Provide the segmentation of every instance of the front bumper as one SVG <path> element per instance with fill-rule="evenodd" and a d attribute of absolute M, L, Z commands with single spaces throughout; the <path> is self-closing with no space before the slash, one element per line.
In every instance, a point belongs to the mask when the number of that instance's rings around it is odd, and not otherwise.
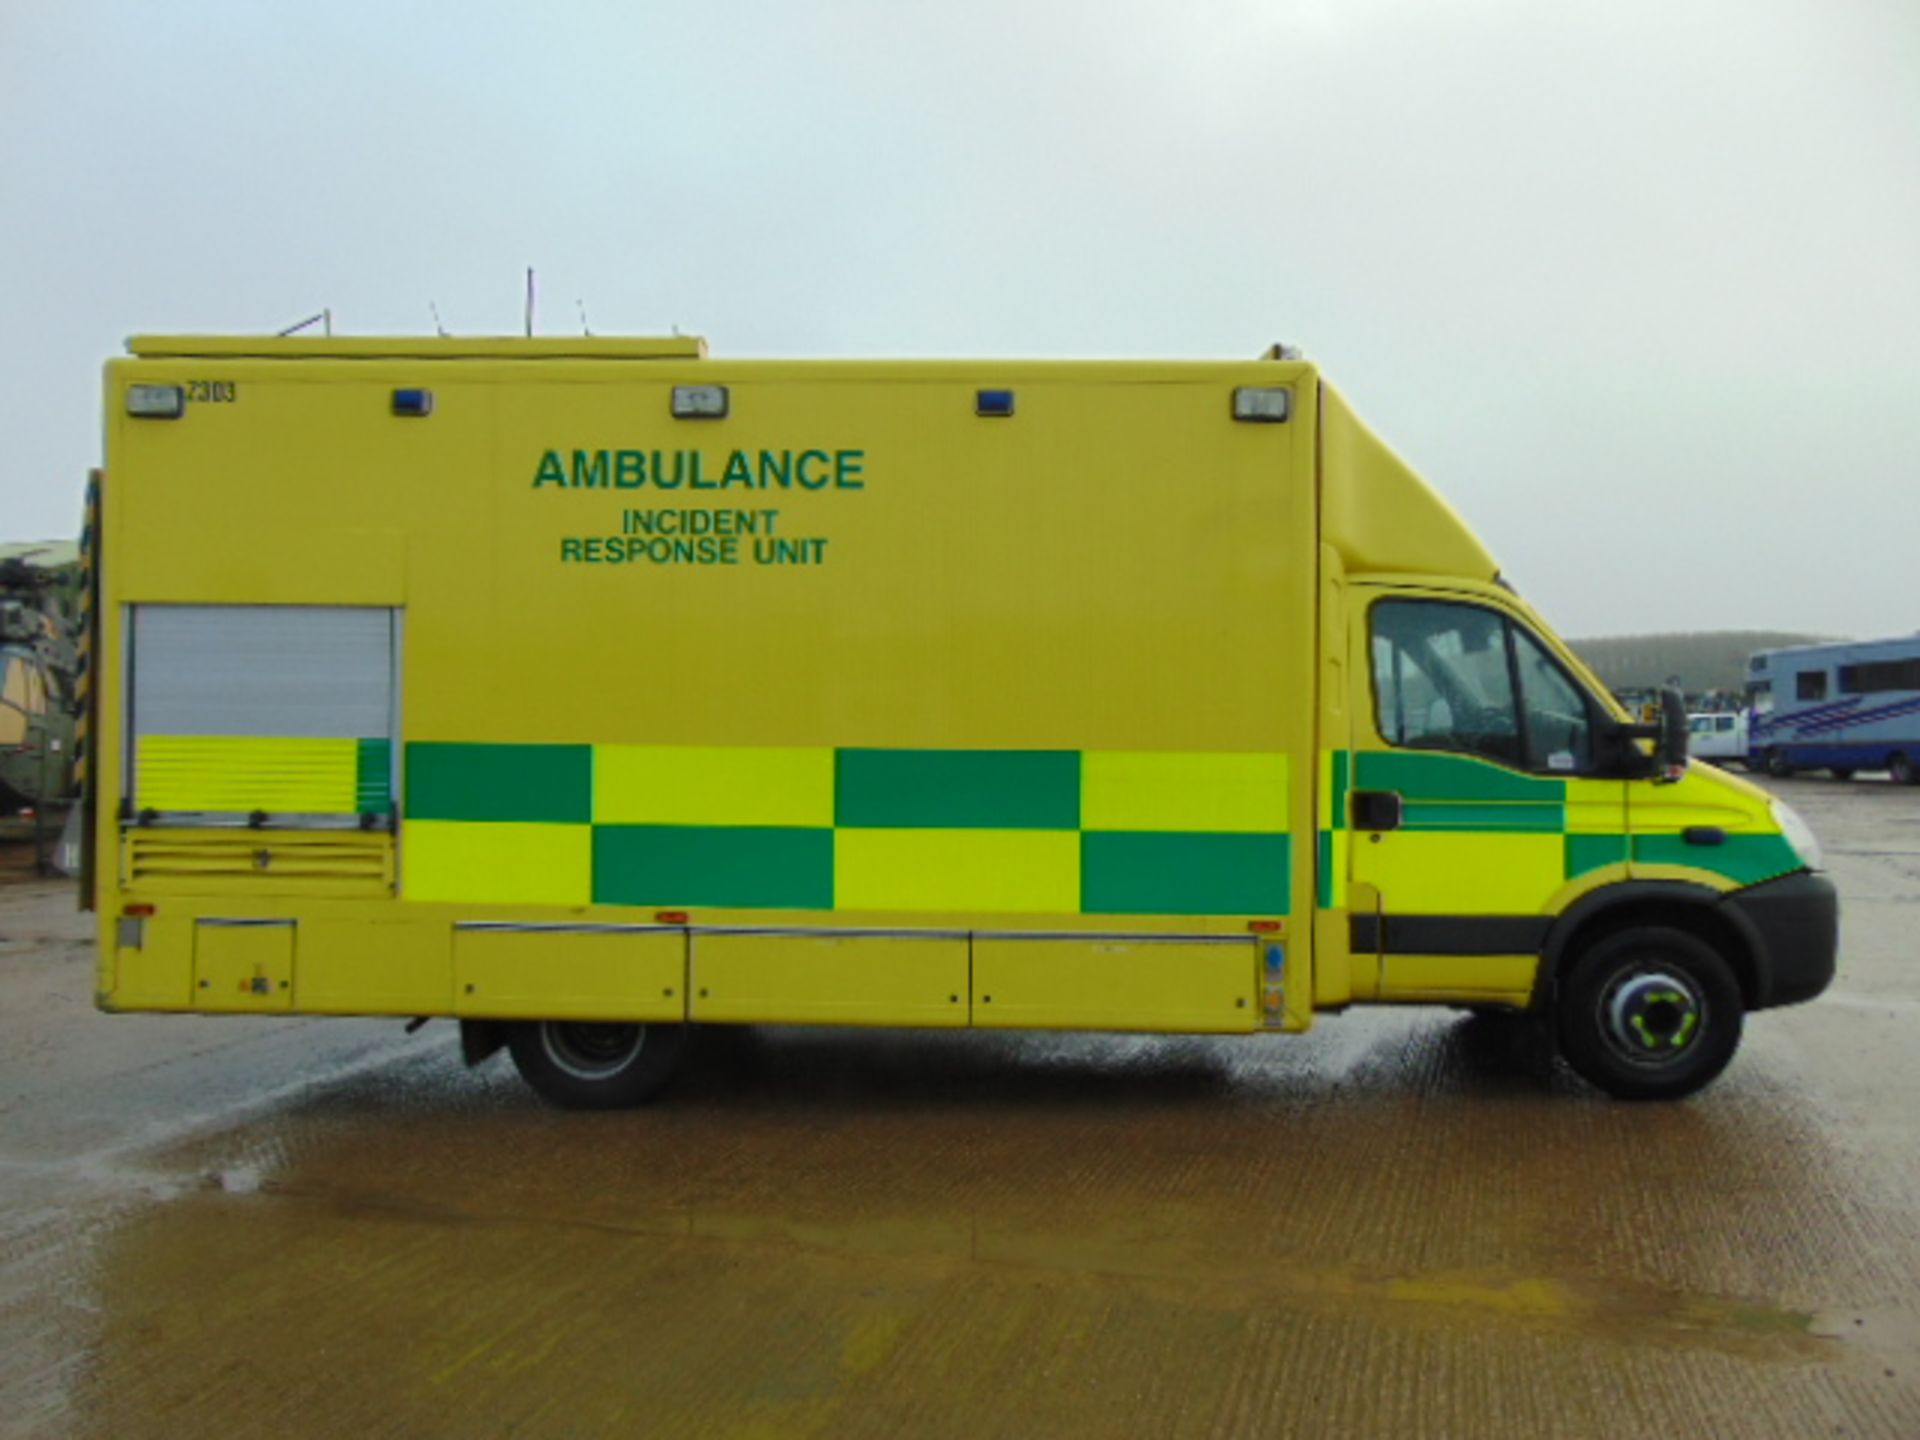
<path fill-rule="evenodd" d="M 1804 871 L 1733 892 L 1720 905 L 1753 945 L 1756 962 L 1755 989 L 1749 1008 L 1757 1010 L 1808 1001 L 1824 991 L 1834 977 L 1837 960 L 1838 910 L 1836 889 L 1826 875 Z"/>

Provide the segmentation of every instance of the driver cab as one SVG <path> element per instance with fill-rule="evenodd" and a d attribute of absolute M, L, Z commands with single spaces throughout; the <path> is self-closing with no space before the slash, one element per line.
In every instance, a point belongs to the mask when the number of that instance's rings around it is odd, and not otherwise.
<path fill-rule="evenodd" d="M 1377 957 L 1378 997 L 1525 1003 L 1551 921 L 1579 889 L 1625 874 L 1627 857 L 1625 784 L 1604 743 L 1616 720 L 1535 627 L 1500 600 L 1355 585 L 1351 782 L 1348 870 L 1352 954 Z"/>

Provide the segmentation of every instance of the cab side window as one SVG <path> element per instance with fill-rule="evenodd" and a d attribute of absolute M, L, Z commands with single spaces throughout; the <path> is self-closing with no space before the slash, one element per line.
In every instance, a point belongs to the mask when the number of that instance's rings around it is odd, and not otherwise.
<path fill-rule="evenodd" d="M 1436 601 L 1381 601 L 1371 611 L 1376 717 L 1379 733 L 1391 746 L 1477 755 L 1509 766 L 1544 773 L 1578 773 L 1592 769 L 1594 722 L 1590 700 L 1534 637 L 1510 623 L 1502 614 L 1475 605 Z"/>
<path fill-rule="evenodd" d="M 1521 764 L 1521 747 L 1503 617 L 1479 607 L 1441 602 L 1383 601 L 1372 607 L 1377 716 L 1381 736 L 1395 746 L 1481 755 L 1508 764 Z"/>
<path fill-rule="evenodd" d="M 1528 768 L 1550 772 L 1582 772 L 1591 768 L 1593 727 L 1587 700 L 1535 638 L 1516 627 L 1511 630 L 1523 704 Z"/>

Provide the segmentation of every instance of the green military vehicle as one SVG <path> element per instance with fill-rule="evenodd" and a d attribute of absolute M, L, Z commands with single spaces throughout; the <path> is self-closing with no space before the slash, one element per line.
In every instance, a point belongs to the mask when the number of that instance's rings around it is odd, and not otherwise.
<path fill-rule="evenodd" d="M 74 793 L 76 639 L 82 581 L 78 546 L 71 541 L 0 545 L 0 816 L 66 802 Z"/>

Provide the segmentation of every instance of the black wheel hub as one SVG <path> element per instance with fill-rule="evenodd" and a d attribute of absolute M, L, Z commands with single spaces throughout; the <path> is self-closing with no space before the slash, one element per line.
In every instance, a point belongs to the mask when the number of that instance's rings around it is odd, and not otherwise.
<path fill-rule="evenodd" d="M 1599 1006 L 1600 1030 L 1610 1050 L 1637 1065 L 1669 1064 L 1692 1049 L 1706 1018 L 1705 1003 L 1688 976 L 1671 971 L 1637 970 L 1624 975 L 1603 991 Z"/>
<path fill-rule="evenodd" d="M 644 1045 L 646 1026 L 631 1023 L 547 1022 L 541 1025 L 542 1047 L 553 1064 L 566 1073 L 582 1080 L 603 1080 L 618 1074 L 632 1064 Z"/>

